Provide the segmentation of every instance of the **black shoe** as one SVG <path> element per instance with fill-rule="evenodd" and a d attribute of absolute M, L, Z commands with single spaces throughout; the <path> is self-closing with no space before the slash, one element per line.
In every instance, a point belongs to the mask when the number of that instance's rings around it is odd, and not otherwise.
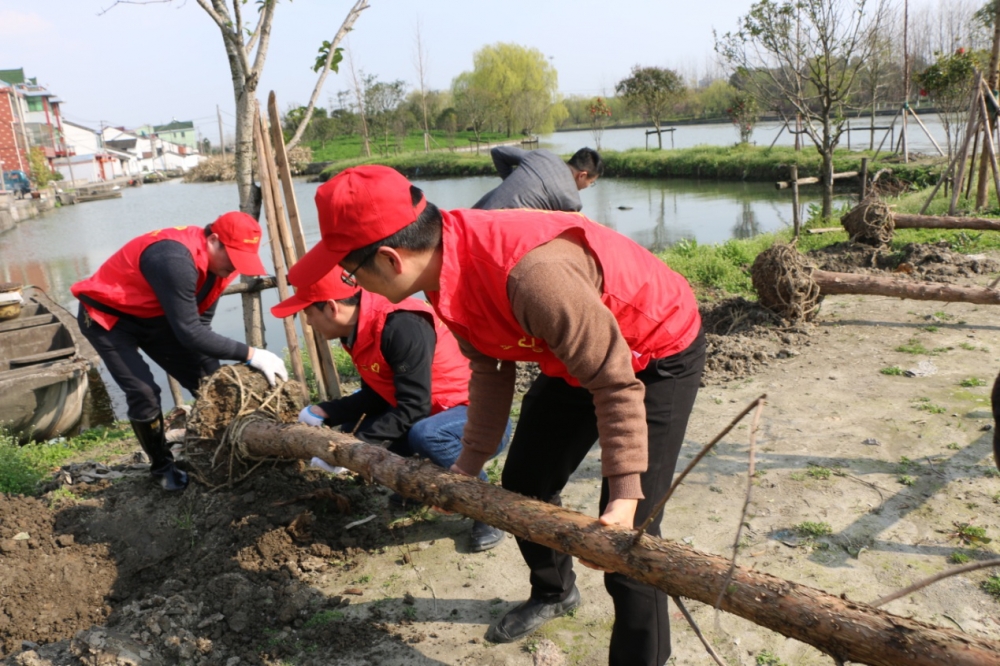
<path fill-rule="evenodd" d="M 575 585 L 567 598 L 560 602 L 547 603 L 530 599 L 516 607 L 503 616 L 497 624 L 489 629 L 485 636 L 486 640 L 495 643 L 508 643 L 513 642 L 531 633 L 548 621 L 566 614 L 579 606 L 581 599 L 578 589 Z"/>
<path fill-rule="evenodd" d="M 505 533 L 501 530 L 479 521 L 474 521 L 470 532 L 469 547 L 470 552 L 482 552 L 494 548 L 504 539 Z"/>
<path fill-rule="evenodd" d="M 176 467 L 175 463 L 171 461 L 167 463 L 161 468 L 155 469 L 151 469 L 151 475 L 160 485 L 165 491 L 180 491 L 185 489 L 188 484 L 188 474 Z"/>

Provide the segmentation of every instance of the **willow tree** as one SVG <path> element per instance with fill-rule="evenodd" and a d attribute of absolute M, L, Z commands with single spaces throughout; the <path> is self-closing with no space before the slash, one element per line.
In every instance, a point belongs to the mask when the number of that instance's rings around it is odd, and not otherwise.
<path fill-rule="evenodd" d="M 884 28 L 890 0 L 761 0 L 752 6 L 748 14 L 738 19 L 738 30 L 715 37 L 715 50 L 760 98 L 771 102 L 788 118 L 787 109 L 802 117 L 804 130 L 822 158 L 822 213 L 824 218 L 831 218 L 833 189 L 833 155 L 844 131 L 848 113 L 854 111 L 853 102 L 862 83 L 860 74 L 868 60 L 873 57 L 879 41 L 873 37 Z"/>
<path fill-rule="evenodd" d="M 253 127 L 257 89 L 267 57 L 273 19 L 278 0 L 256 0 L 251 6 L 256 17 L 244 16 L 243 11 L 251 0 L 195 0 L 219 28 L 229 64 L 236 108 L 236 140 L 235 151 L 236 173 L 240 210 L 258 216 L 259 202 L 254 190 L 252 167 L 253 149 Z M 309 103 L 288 147 L 297 143 L 309 122 L 317 99 L 328 72 L 336 70 L 342 56 L 342 50 L 338 45 L 350 30 L 361 12 L 368 7 L 368 0 L 356 0 L 332 40 L 321 45 L 313 67 L 319 76 Z M 155 4 L 174 0 L 115 0 L 103 13 L 121 4 Z"/>
<path fill-rule="evenodd" d="M 487 101 L 509 136 L 516 132 L 530 133 L 551 130 L 557 122 L 566 117 L 566 110 L 557 99 L 558 77 L 556 70 L 539 50 L 508 43 L 496 43 L 482 48 L 473 55 L 474 69 L 467 77 L 465 72 L 456 79 L 464 92 L 469 92 L 477 102 Z"/>

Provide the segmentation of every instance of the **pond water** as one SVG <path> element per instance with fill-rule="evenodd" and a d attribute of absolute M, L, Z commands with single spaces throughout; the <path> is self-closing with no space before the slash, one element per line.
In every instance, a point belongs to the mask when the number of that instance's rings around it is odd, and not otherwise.
<path fill-rule="evenodd" d="M 63 207 L 22 223 L 0 236 L 0 282 L 12 281 L 39 286 L 76 314 L 77 305 L 69 290 L 73 282 L 90 275 L 128 240 L 147 231 L 168 226 L 205 225 L 224 212 L 237 208 L 236 187 L 232 184 L 192 184 L 172 181 L 125 190 L 122 198 Z M 791 195 L 766 183 L 734 183 L 709 181 L 604 179 L 582 193 L 585 214 L 627 235 L 648 248 L 659 249 L 686 238 L 702 243 L 716 243 L 775 230 L 791 224 Z M 490 176 L 412 181 L 426 192 L 429 200 L 446 209 L 471 205 L 500 181 Z M 236 339 L 244 339 L 240 297 L 229 296 L 220 301 L 213 328 L 221 334 Z M 308 245 L 312 246 L 320 239 L 313 197 L 318 184 L 298 180 L 295 187 Z M 267 347 L 279 351 L 286 346 L 282 325 L 268 315 L 265 319 Z M 123 418 L 124 408 L 120 391 L 109 381 L 109 388 L 117 415 Z M 818 190 L 803 188 L 803 206 L 818 201 Z M 265 310 L 278 302 L 276 289 L 262 293 Z M 164 374 L 158 373 L 166 408 L 171 404 Z M 262 250 L 262 259 L 269 270 L 273 269 L 269 251 Z"/>
<path fill-rule="evenodd" d="M 740 136 L 731 123 L 678 125 L 673 133 L 673 146 L 669 133 L 663 133 L 663 148 L 686 148 L 702 145 L 725 146 L 735 144 Z M 595 145 L 594 134 L 589 130 L 574 130 L 540 136 L 540 146 L 561 154 L 571 154 L 581 147 Z M 619 151 L 646 146 L 646 127 L 606 129 L 601 138 L 601 148 Z M 794 146 L 794 135 L 782 130 L 783 124 L 776 122 L 761 122 L 755 128 L 750 141 L 760 146 L 768 146 L 777 139 L 776 146 Z M 907 139 L 910 151 L 935 155 L 937 151 L 927 135 L 912 119 L 908 122 Z M 869 119 L 851 119 L 850 147 L 856 150 L 869 148 L 870 124 Z M 947 150 L 946 135 L 943 125 L 935 114 L 922 114 L 921 119 L 929 133 L 943 150 Z M 892 152 L 892 145 L 899 140 L 902 120 L 896 119 L 895 126 L 890 130 L 882 129 L 875 132 L 875 149 L 884 139 L 883 152 Z M 888 128 L 893 122 L 893 116 L 877 116 L 876 127 Z M 656 148 L 657 139 L 655 134 L 648 136 L 649 148 Z M 810 140 L 802 134 L 803 147 L 813 150 Z M 845 132 L 840 147 L 848 149 L 848 136 Z"/>

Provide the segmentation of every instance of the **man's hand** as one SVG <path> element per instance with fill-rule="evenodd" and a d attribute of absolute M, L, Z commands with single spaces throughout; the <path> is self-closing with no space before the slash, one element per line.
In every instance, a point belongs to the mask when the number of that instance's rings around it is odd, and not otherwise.
<path fill-rule="evenodd" d="M 319 406 L 311 405 L 302 409 L 298 416 L 298 422 L 315 427 L 322 426 L 327 415 Z"/>
<path fill-rule="evenodd" d="M 599 517 L 599 524 L 607 526 L 617 525 L 630 528 L 634 528 L 634 520 L 638 502 L 638 499 L 617 499 L 610 502 L 605 509 L 604 513 Z M 580 559 L 580 563 L 588 568 L 608 572 L 612 570 L 605 569 L 585 560 Z"/>
<path fill-rule="evenodd" d="M 276 377 L 280 377 L 283 381 L 287 381 L 288 377 L 287 371 L 283 360 L 273 353 L 263 349 L 251 348 L 250 349 L 251 356 L 247 361 L 247 365 L 261 372 L 265 377 L 272 388 L 276 385 Z"/>

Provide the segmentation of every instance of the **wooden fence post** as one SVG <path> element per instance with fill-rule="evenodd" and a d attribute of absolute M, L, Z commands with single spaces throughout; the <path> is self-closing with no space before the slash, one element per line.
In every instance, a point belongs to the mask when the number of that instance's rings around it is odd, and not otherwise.
<path fill-rule="evenodd" d="M 867 196 L 868 161 L 868 157 L 862 157 L 861 162 L 861 171 L 859 176 L 860 180 L 860 200 L 864 200 Z"/>

